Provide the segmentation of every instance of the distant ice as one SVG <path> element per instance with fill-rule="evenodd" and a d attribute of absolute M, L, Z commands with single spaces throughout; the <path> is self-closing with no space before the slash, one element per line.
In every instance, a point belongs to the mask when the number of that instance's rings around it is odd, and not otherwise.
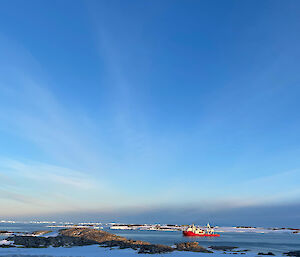
<path fill-rule="evenodd" d="M 287 229 L 280 229 L 276 230 L 264 228 L 258 228 L 260 227 L 254 228 L 247 228 L 229 227 L 217 227 L 216 229 L 215 227 L 215 232 L 231 232 L 242 233 L 246 232 L 261 233 L 280 233 L 289 232 L 289 233 L 293 232 L 293 230 Z"/>

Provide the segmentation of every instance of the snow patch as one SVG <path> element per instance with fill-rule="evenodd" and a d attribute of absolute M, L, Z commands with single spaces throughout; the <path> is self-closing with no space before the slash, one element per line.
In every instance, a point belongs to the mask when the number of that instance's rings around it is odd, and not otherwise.
<path fill-rule="evenodd" d="M 13 241 L 3 240 L 1 240 L 0 243 L 0 245 L 9 245 L 13 244 Z"/>

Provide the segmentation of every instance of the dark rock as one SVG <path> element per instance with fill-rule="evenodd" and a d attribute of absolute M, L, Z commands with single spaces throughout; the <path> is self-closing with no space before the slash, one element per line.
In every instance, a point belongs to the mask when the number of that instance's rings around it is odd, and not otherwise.
<path fill-rule="evenodd" d="M 12 245 L 8 245 L 2 244 L 1 246 L 0 244 L 0 248 L 12 248 L 16 246 Z"/>
<path fill-rule="evenodd" d="M 166 253 L 174 251 L 174 249 L 172 247 L 164 245 L 156 245 L 152 244 L 154 245 L 144 245 L 140 246 L 138 253 L 141 253 L 146 254 L 144 253 L 151 254 L 157 254 Z"/>
<path fill-rule="evenodd" d="M 172 247 L 163 245 L 147 244 L 141 244 L 140 241 L 132 241 L 134 240 L 123 241 L 111 240 L 113 241 L 108 241 L 100 243 L 101 247 L 120 247 L 118 248 L 123 249 L 130 248 L 135 250 L 139 250 L 138 253 L 147 253 L 151 254 L 158 253 L 164 253 L 174 251 L 174 250 Z"/>
<path fill-rule="evenodd" d="M 41 248 L 51 246 L 55 247 L 68 246 L 79 246 L 95 244 L 96 242 L 87 239 L 81 238 L 74 238 L 65 236 L 49 237 L 24 236 L 14 236 L 12 237 L 8 237 L 7 240 L 12 241 L 14 241 L 15 246 L 16 245 L 21 245 L 27 248 Z"/>
<path fill-rule="evenodd" d="M 300 251 L 292 251 L 284 253 L 285 255 L 290 256 L 294 256 L 299 257 L 300 255 Z"/>
<path fill-rule="evenodd" d="M 197 252 L 212 253 L 212 251 L 210 251 L 205 248 L 201 246 L 200 247 L 198 242 L 182 242 L 184 243 L 179 243 L 175 244 L 176 248 L 176 250 L 181 251 L 190 251 Z"/>
<path fill-rule="evenodd" d="M 266 253 L 260 252 L 259 251 L 258 255 L 273 255 L 274 257 L 275 254 L 271 252 Z"/>
<path fill-rule="evenodd" d="M 0 235 L 9 235 L 14 233 L 15 232 L 3 230 L 0 230 Z"/>
<path fill-rule="evenodd" d="M 231 246 L 211 246 L 207 248 L 209 248 L 214 250 L 229 251 L 233 251 L 231 250 L 235 249 L 239 247 Z"/>

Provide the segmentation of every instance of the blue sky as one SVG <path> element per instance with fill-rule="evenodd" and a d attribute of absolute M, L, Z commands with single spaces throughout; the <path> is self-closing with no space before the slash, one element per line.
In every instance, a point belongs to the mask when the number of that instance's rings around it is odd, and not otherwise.
<path fill-rule="evenodd" d="M 46 215 L 63 216 L 83 213 L 138 213 L 141 220 L 154 210 L 173 210 L 198 209 L 197 215 L 204 215 L 201 210 L 209 211 L 212 216 L 240 210 L 284 205 L 296 206 L 300 199 L 300 111 L 300 66 L 299 1 L 133 1 L 13 1 L 0 2 L 0 204 L 7 207 L 0 214 L 4 217 L 42 217 Z M 161 212 L 156 211 L 155 221 L 160 218 Z M 180 214 L 176 222 L 182 222 Z M 270 218 L 263 216 L 261 222 Z"/>

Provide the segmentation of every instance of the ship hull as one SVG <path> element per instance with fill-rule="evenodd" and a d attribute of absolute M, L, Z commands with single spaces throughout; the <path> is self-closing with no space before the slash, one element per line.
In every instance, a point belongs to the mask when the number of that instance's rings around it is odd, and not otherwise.
<path fill-rule="evenodd" d="M 183 235 L 185 236 L 194 237 L 218 237 L 221 235 L 217 234 L 205 234 L 207 233 L 202 234 L 198 234 L 191 231 L 183 231 Z"/>

